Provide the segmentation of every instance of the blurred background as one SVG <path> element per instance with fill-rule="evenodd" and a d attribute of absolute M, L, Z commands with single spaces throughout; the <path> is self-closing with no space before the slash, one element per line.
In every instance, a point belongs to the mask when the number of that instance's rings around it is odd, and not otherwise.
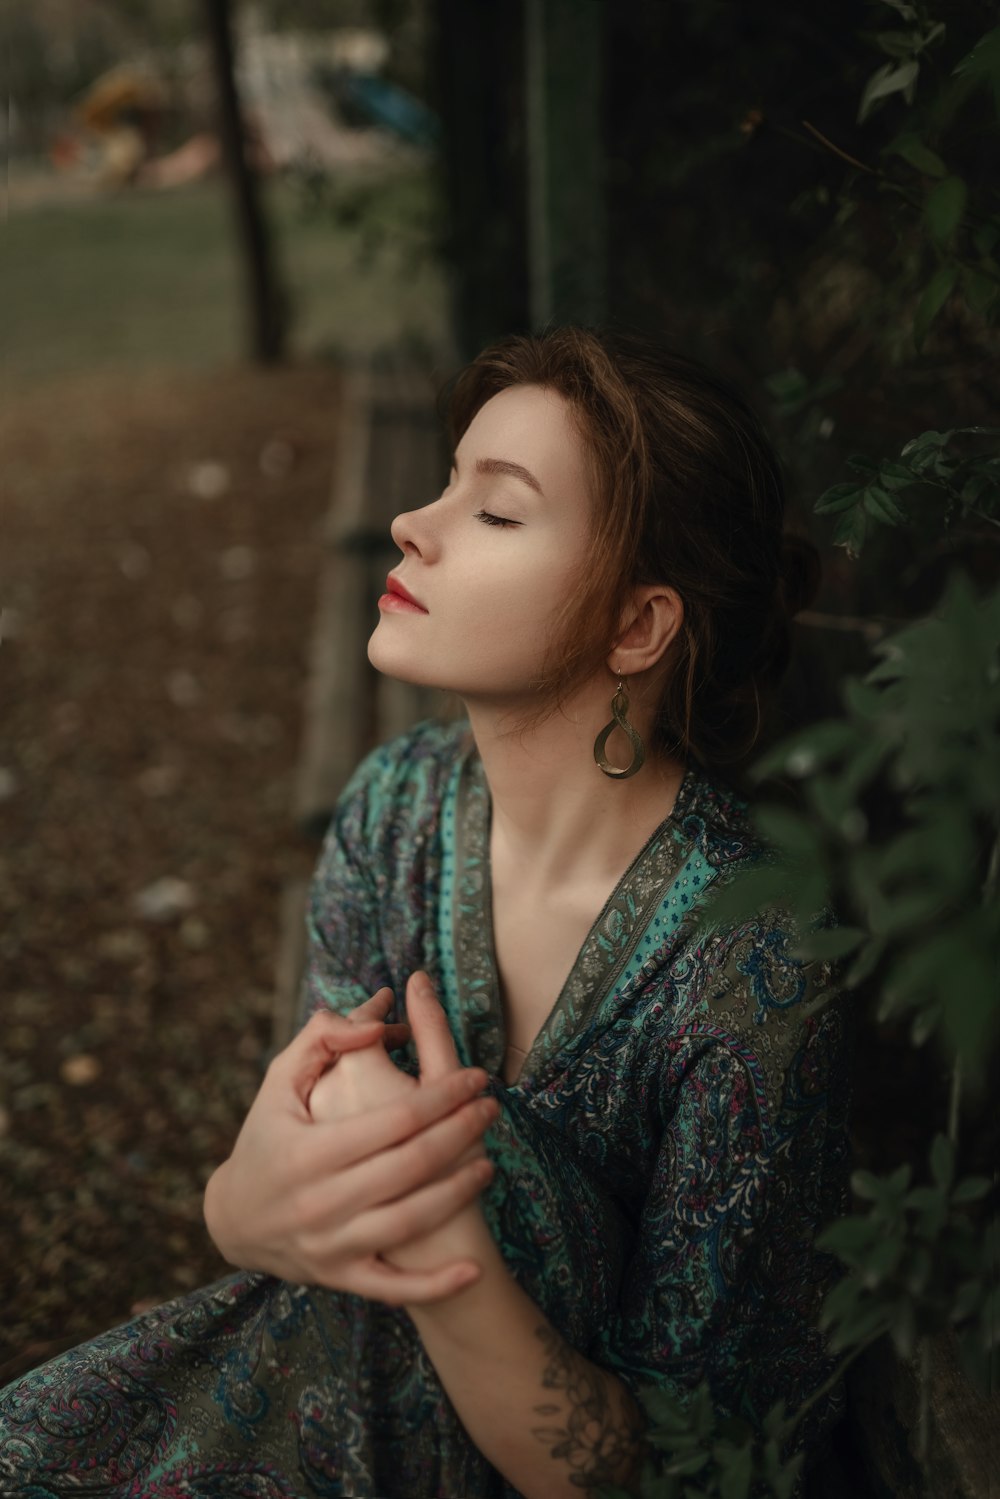
<path fill-rule="evenodd" d="M 426 705 L 372 683 L 363 660 L 374 576 L 384 576 L 390 515 L 432 497 L 444 474 L 433 394 L 458 365 L 499 334 L 573 320 L 644 329 L 670 338 L 738 382 L 770 422 L 791 478 L 790 524 L 823 551 L 824 589 L 796 628 L 796 657 L 771 727 L 771 738 L 840 712 L 844 678 L 868 671 L 880 640 L 933 608 L 956 565 L 978 590 L 996 584 L 996 443 L 977 430 L 997 421 L 998 301 L 996 163 L 1000 54 L 987 5 L 858 0 L 816 10 L 774 0 L 748 7 L 674 0 L 101 0 L 38 0 L 9 14 L 12 108 L 0 125 L 10 165 L 3 253 L 3 548 L 1 813 L 0 1258 L 3 1376 L 224 1271 L 200 1222 L 202 1185 L 229 1147 L 271 1051 L 289 1033 L 303 887 L 345 766 Z M 858 1159 L 875 1170 L 918 1159 L 956 1102 L 955 1037 L 925 1046 L 901 1017 L 873 1004 L 865 1012 L 855 1130 Z M 968 1164 L 981 1170 L 995 1158 L 996 1128 L 966 1094 Z M 938 468 L 899 468 L 903 445 L 928 431 Z M 876 794 L 864 825 L 887 837 L 902 815 Z"/>

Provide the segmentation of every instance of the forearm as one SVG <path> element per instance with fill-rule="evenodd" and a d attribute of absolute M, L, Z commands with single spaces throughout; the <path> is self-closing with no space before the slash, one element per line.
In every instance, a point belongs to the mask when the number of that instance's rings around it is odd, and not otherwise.
<path fill-rule="evenodd" d="M 512 1278 L 477 1206 L 465 1212 L 464 1235 L 460 1252 L 481 1262 L 485 1274 L 478 1283 L 439 1303 L 407 1308 L 428 1354 L 471 1439 L 508 1481 L 530 1499 L 574 1499 L 603 1482 L 626 1486 L 637 1480 L 642 1458 L 642 1417 L 625 1384 L 571 1349 Z"/>

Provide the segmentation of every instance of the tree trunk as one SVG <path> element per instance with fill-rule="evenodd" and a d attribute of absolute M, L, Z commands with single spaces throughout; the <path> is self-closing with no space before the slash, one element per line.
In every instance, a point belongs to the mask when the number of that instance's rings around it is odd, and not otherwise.
<path fill-rule="evenodd" d="M 287 321 L 287 303 L 275 275 L 267 229 L 260 203 L 256 176 L 247 156 L 244 129 L 234 70 L 234 53 L 229 0 L 203 0 L 217 89 L 218 121 L 224 163 L 232 185 L 240 252 L 244 267 L 251 337 L 251 358 L 262 363 L 275 363 L 283 359 Z"/>

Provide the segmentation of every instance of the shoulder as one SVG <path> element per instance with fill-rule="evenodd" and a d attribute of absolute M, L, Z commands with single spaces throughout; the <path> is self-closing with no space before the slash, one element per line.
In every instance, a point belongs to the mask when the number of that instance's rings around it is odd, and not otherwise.
<path fill-rule="evenodd" d="M 684 963 L 694 968 L 699 1005 L 707 1005 L 716 1017 L 743 1026 L 788 1025 L 821 1008 L 839 993 L 839 968 L 833 962 L 799 956 L 798 945 L 806 933 L 837 925 L 833 910 L 825 906 L 805 921 L 787 902 L 772 898 L 762 886 L 759 901 L 748 914 L 732 918 L 712 910 L 725 887 L 736 885 L 743 876 L 770 863 L 775 853 L 755 828 L 751 803 L 720 779 L 699 771 L 694 777 L 676 818 L 683 836 L 707 868 L 708 884 L 702 918 L 693 922 L 683 956 Z"/>
<path fill-rule="evenodd" d="M 353 828 L 368 841 L 375 838 L 380 828 L 404 816 L 412 822 L 436 813 L 453 770 L 472 744 L 467 722 L 445 723 L 428 719 L 372 750 L 357 767 L 338 800 L 333 819 L 341 830 Z"/>
<path fill-rule="evenodd" d="M 731 866 L 748 866 L 763 857 L 764 849 L 755 831 L 749 802 L 722 778 L 696 766 L 691 766 L 686 773 L 673 810 L 673 820 L 682 837 L 694 846 L 703 860 L 714 870 L 721 871 Z"/>

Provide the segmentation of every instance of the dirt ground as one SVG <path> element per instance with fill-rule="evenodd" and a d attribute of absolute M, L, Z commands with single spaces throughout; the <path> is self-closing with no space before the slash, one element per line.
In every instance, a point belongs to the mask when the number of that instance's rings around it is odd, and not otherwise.
<path fill-rule="evenodd" d="M 0 776 L 0 986 L 3 1022 L 0 1031 L 0 1381 L 148 1306 L 226 1273 L 200 1220 L 203 1183 L 230 1146 L 267 1059 L 281 886 L 311 870 L 317 847 L 295 830 L 289 808 L 301 726 L 303 680 L 331 471 L 339 382 L 334 368 L 314 363 L 276 374 L 235 368 L 209 373 L 90 374 L 63 378 L 5 402 L 2 437 L 4 492 Z"/>

